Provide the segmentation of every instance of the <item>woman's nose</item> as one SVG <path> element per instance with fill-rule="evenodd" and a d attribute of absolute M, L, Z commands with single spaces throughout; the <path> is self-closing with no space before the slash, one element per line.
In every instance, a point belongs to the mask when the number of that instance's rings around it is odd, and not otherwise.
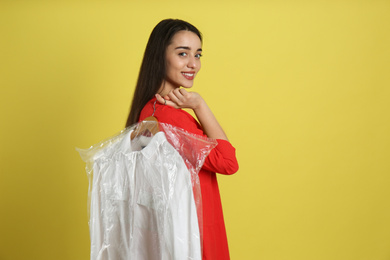
<path fill-rule="evenodd" d="M 197 67 L 196 61 L 195 57 L 190 57 L 188 61 L 187 67 L 194 69 Z"/>

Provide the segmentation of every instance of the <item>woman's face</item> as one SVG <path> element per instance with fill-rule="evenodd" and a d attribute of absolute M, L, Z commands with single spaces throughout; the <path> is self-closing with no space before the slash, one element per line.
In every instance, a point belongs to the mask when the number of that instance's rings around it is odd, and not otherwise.
<path fill-rule="evenodd" d="M 200 59 L 202 51 L 202 45 L 198 36 L 194 33 L 190 31 L 183 31 L 178 32 L 173 36 L 171 44 L 166 48 L 166 75 L 164 91 L 170 91 L 181 86 L 185 88 L 191 88 L 196 75 L 200 69 L 201 65 Z"/>

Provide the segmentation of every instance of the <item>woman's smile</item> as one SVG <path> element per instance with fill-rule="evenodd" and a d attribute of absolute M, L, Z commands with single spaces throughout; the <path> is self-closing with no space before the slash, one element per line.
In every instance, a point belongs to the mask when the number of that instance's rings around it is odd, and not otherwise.
<path fill-rule="evenodd" d="M 183 76 L 187 79 L 189 80 L 193 80 L 195 75 L 195 72 L 182 72 Z"/>

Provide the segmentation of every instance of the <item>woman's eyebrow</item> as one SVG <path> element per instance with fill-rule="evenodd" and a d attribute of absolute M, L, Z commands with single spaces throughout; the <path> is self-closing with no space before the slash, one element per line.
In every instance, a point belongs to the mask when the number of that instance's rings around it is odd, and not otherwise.
<path fill-rule="evenodd" d="M 191 50 L 191 48 L 187 46 L 179 46 L 174 49 L 182 49 Z M 200 48 L 196 51 L 202 51 L 202 49 Z"/>

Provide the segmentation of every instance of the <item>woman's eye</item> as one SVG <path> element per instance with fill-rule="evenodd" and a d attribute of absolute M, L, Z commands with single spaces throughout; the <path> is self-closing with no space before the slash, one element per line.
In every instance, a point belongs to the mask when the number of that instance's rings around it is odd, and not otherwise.
<path fill-rule="evenodd" d="M 196 54 L 195 57 L 197 58 L 201 58 L 202 56 L 202 54 Z"/>
<path fill-rule="evenodd" d="M 183 56 L 183 57 L 187 56 L 187 53 L 186 53 L 182 52 L 184 53 L 179 53 L 179 56 Z"/>

